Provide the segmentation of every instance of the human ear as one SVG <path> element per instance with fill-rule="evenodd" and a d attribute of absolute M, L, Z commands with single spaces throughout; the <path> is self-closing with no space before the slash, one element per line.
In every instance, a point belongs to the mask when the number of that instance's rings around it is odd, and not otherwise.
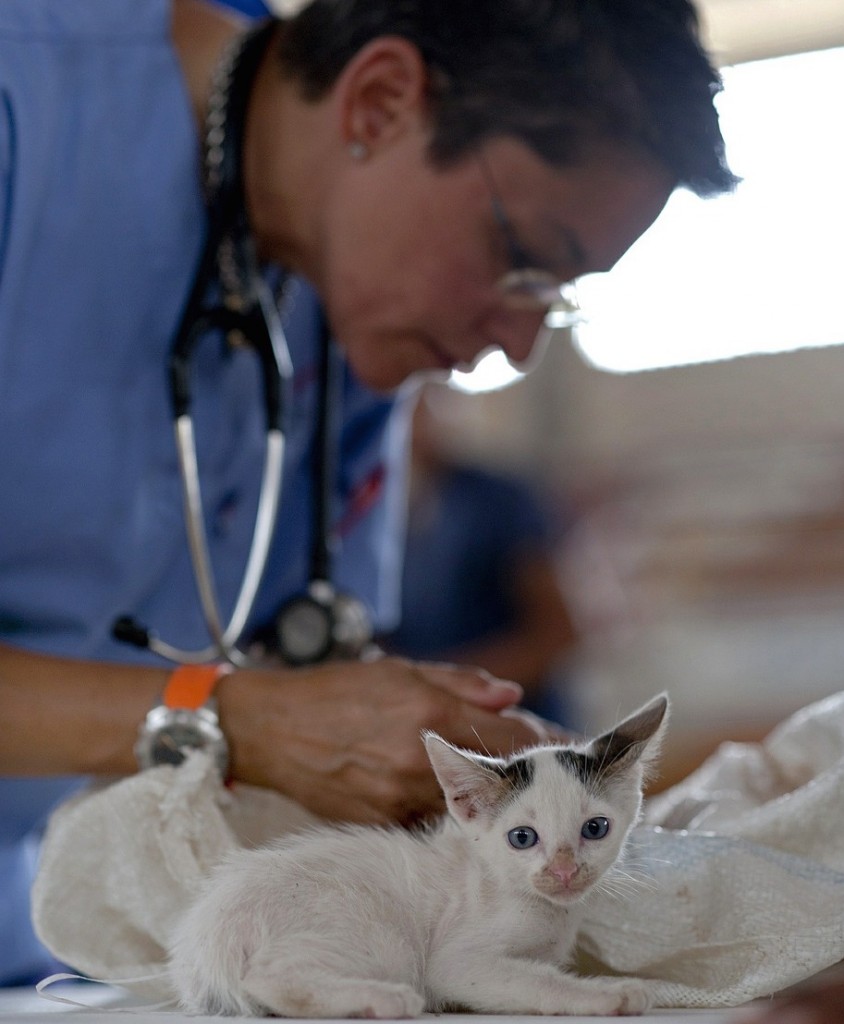
<path fill-rule="evenodd" d="M 382 36 L 373 40 L 361 49 L 346 66 L 336 84 L 336 96 L 340 113 L 343 144 L 360 154 L 372 154 L 424 123 L 427 116 L 427 68 L 419 50 L 409 41 L 397 36 Z"/>

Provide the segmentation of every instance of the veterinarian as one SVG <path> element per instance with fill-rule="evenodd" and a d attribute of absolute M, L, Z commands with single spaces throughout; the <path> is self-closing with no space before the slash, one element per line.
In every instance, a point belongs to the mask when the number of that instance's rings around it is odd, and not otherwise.
<path fill-rule="evenodd" d="M 580 273 L 608 270 L 655 218 L 675 186 L 710 195 L 732 187 L 712 99 L 719 81 L 699 46 L 688 0 L 317 0 L 296 18 L 257 29 L 200 0 L 6 0 L 0 7 L 0 674 L 0 973 L 7 984 L 37 976 L 46 968 L 25 922 L 39 826 L 51 806 L 89 775 L 115 776 L 177 757 L 182 744 L 207 744 L 232 778 L 278 789 L 328 817 L 368 821 L 409 820 L 438 807 L 439 795 L 418 736 L 428 726 L 460 745 L 505 749 L 533 741 L 543 728 L 518 712 L 519 688 L 470 669 L 369 658 L 368 636 L 395 621 L 403 504 L 407 381 L 469 363 L 493 345 L 518 362 L 529 356 L 546 315 Z"/>

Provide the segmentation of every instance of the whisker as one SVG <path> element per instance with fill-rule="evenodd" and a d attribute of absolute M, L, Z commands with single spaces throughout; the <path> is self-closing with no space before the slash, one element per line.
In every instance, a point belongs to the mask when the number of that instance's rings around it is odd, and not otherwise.
<path fill-rule="evenodd" d="M 612 869 L 594 885 L 596 891 L 615 901 L 621 902 L 628 900 L 644 891 L 652 891 L 654 887 L 644 879 L 639 879 L 627 873 L 617 869 Z"/>
<path fill-rule="evenodd" d="M 481 737 L 476 727 L 472 726 L 472 731 L 478 743 L 478 749 L 489 758 L 494 758 L 494 756 L 489 749 Z"/>

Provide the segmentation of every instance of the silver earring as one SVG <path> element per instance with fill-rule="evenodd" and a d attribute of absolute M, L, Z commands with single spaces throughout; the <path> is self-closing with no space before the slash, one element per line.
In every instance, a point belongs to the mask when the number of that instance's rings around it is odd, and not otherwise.
<path fill-rule="evenodd" d="M 364 161 L 369 155 L 369 149 L 366 144 L 358 140 L 352 140 L 349 144 L 348 149 L 350 156 L 356 161 Z"/>

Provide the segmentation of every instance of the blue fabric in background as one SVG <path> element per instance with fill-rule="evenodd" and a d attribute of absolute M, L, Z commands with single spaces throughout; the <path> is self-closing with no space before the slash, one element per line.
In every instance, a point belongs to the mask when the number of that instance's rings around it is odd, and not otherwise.
<path fill-rule="evenodd" d="M 221 0 L 225 5 L 251 17 L 259 18 L 267 16 L 269 12 L 267 5 L 259 0 Z"/>
<path fill-rule="evenodd" d="M 1 778 L 3 819 L 0 834 L 0 880 L 2 887 L 0 898 L 0 985 L 32 985 L 50 973 L 64 968 L 43 947 L 34 934 L 30 921 L 29 887 L 36 871 L 41 832 L 53 807 L 82 786 L 86 780 L 75 778 L 19 779 Z"/>
<path fill-rule="evenodd" d="M 542 496 L 526 480 L 474 466 L 455 464 L 437 469 L 433 494 L 411 505 L 404 561 L 401 595 L 402 612 L 399 627 L 386 639 L 390 650 L 415 660 L 446 660 L 468 645 L 479 645 L 513 628 L 518 620 L 517 598 L 512 584 L 519 562 L 526 556 L 550 557 L 556 542 L 554 519 Z M 574 710 L 565 696 L 562 675 L 557 671 L 525 697 L 524 706 L 550 719 L 570 725 Z"/>
<path fill-rule="evenodd" d="M 411 510 L 404 562 L 401 625 L 389 636 L 392 648 L 416 660 L 435 659 L 471 643 L 478 643 L 512 627 L 517 614 L 509 581 L 521 556 L 529 552 L 547 551 L 552 545 L 552 522 L 531 489 L 520 479 L 490 473 L 477 467 L 455 465 L 441 471 L 435 500 L 416 514 Z"/>

